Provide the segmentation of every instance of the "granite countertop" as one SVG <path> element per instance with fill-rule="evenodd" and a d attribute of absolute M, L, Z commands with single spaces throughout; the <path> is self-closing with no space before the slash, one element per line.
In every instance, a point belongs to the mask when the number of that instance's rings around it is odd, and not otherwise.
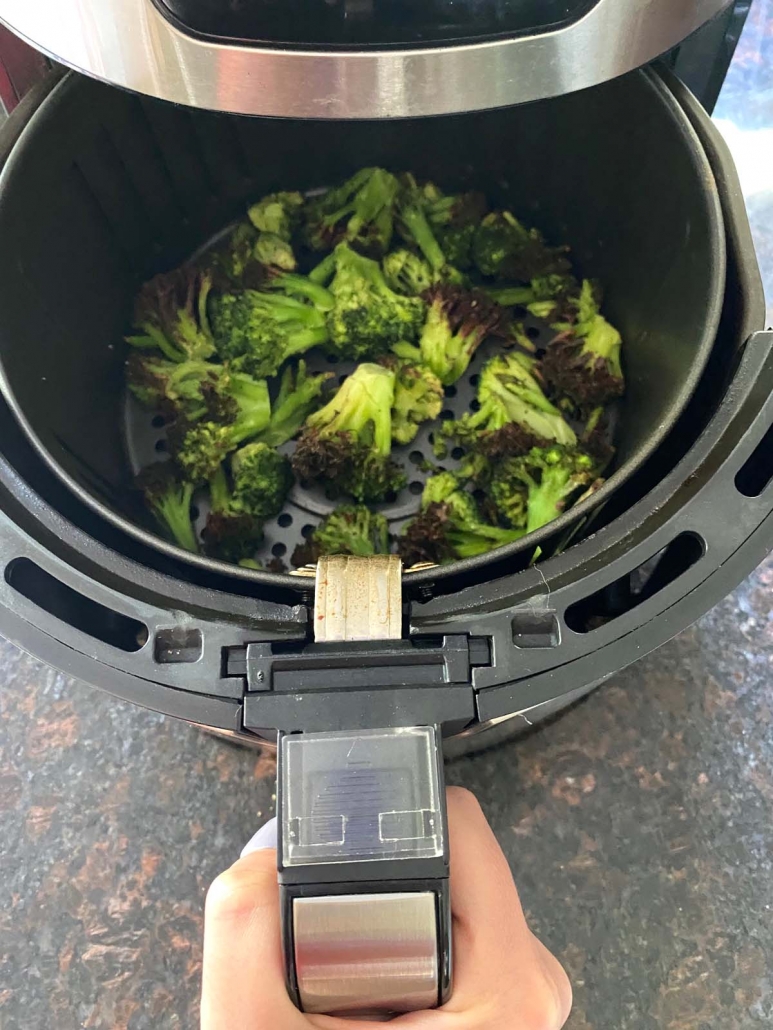
<path fill-rule="evenodd" d="M 508 856 L 533 927 L 566 966 L 576 990 L 570 1030 L 744 1030 L 773 1025 L 773 818 L 773 564 L 771 559 L 700 623 L 634 666 L 551 724 L 509 745 L 450 765 L 447 777 L 476 791 Z M 0 641 L 0 1030 L 40 1030 L 172 1030 L 196 1027 L 204 893 L 213 876 L 233 861 L 258 824 L 272 813 L 275 765 L 271 755 L 232 746 L 186 725 L 129 706 L 52 671 Z M 716 115 L 736 154 L 770 296 L 773 286 L 773 0 L 756 1 Z"/>

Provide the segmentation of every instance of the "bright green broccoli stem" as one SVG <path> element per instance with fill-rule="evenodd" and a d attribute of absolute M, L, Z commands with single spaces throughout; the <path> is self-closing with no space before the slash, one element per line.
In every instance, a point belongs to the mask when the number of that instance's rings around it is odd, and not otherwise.
<path fill-rule="evenodd" d="M 275 277 L 270 284 L 271 288 L 282 290 L 289 294 L 296 295 L 306 298 L 320 311 L 330 311 L 334 304 L 334 297 L 325 287 L 309 277 L 290 273 L 284 273 Z"/>
<path fill-rule="evenodd" d="M 298 330 L 297 332 L 292 332 L 287 336 L 286 343 L 283 353 L 283 359 L 286 360 L 296 355 L 304 353 L 315 346 L 323 345 L 328 341 L 329 335 L 325 327 Z"/>
<path fill-rule="evenodd" d="M 234 447 L 264 430 L 269 424 L 271 416 L 271 407 L 267 382 L 263 380 L 254 380 L 250 376 L 236 373 L 232 377 L 229 391 L 239 408 L 239 412 L 234 423 L 228 427 L 229 440 Z"/>
<path fill-rule="evenodd" d="M 267 428 L 258 435 L 257 442 L 263 442 L 274 448 L 280 447 L 295 436 L 300 430 L 309 413 L 313 410 L 325 382 L 332 377 L 332 373 L 311 376 L 307 375 L 305 362 L 300 361 L 296 375 L 291 367 L 287 367 L 283 374 L 279 393 L 274 404 L 270 422 Z"/>
<path fill-rule="evenodd" d="M 221 464 L 209 481 L 209 487 L 212 510 L 222 512 L 228 511 L 231 500 L 231 494 L 228 484 L 224 467 Z"/>
<path fill-rule="evenodd" d="M 162 331 L 147 323 L 144 327 L 145 335 L 132 335 L 125 338 L 127 343 L 134 347 L 141 349 L 158 349 L 171 361 L 179 363 L 185 360 L 187 356 L 170 342 Z"/>
<path fill-rule="evenodd" d="M 191 519 L 190 511 L 194 489 L 193 485 L 189 483 L 181 484 L 178 489 L 171 489 L 157 497 L 151 502 L 154 512 L 159 520 L 167 527 L 176 542 L 180 547 L 196 554 L 199 549 L 198 542 Z"/>
<path fill-rule="evenodd" d="M 401 216 L 412 237 L 435 272 L 442 270 L 446 263 L 445 256 L 436 239 L 422 209 L 414 204 L 409 203 L 401 208 Z"/>
<path fill-rule="evenodd" d="M 611 374 L 618 378 L 622 378 L 621 355 L 622 340 L 619 332 L 600 314 L 595 316 L 588 327 L 587 334 L 583 342 L 582 353 L 596 359 L 601 359 L 606 362 Z"/>
<path fill-rule="evenodd" d="M 335 253 L 331 252 L 309 272 L 308 279 L 317 284 L 323 285 L 331 280 L 335 272 L 337 261 Z"/>
<path fill-rule="evenodd" d="M 486 553 L 493 549 L 516 541 L 525 535 L 525 530 L 510 530 L 479 523 L 472 527 L 460 529 L 452 528 L 449 532 L 448 537 L 451 544 L 459 558 L 467 558 Z"/>
<path fill-rule="evenodd" d="M 535 298 L 533 289 L 529 286 L 510 286 L 512 287 L 489 288 L 485 290 L 491 298 L 501 305 L 506 307 L 515 306 L 525 306 L 533 302 Z"/>
<path fill-rule="evenodd" d="M 307 426 L 319 428 L 321 434 L 351 433 L 358 439 L 365 435 L 372 436 L 369 446 L 373 453 L 386 458 L 391 454 L 391 409 L 394 397 L 394 373 L 378 365 L 363 363 L 344 382 L 337 393 L 328 404 L 308 417 Z"/>

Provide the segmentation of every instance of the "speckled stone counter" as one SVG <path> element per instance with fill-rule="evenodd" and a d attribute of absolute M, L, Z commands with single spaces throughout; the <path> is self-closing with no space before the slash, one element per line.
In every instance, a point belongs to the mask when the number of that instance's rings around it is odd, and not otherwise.
<path fill-rule="evenodd" d="M 569 1030 L 748 1030 L 773 1026 L 773 560 L 692 629 L 636 665 L 556 721 L 510 745 L 452 764 L 448 778 L 477 792 L 512 864 L 532 926 L 568 967 L 577 998 Z M 273 760 L 116 701 L 47 669 L 6 643 L 0 648 L 0 1030 L 175 1030 L 196 1027 L 204 892 L 209 881 L 235 857 L 256 826 L 273 812 Z M 758 0 L 717 114 L 736 151 L 767 279 L 773 284 L 773 158 L 761 173 L 759 159 L 773 132 L 773 1 Z"/>

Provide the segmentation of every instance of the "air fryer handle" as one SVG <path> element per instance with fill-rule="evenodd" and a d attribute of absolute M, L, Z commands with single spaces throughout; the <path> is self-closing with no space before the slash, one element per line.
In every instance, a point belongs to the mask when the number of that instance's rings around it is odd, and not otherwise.
<path fill-rule="evenodd" d="M 281 897 L 283 944 L 288 992 L 299 1009 L 310 1013 L 384 1015 L 435 1007 L 449 998 L 451 984 L 451 930 L 447 823 L 439 731 L 434 727 L 395 727 L 381 730 L 361 730 L 281 735 L 278 742 L 278 868 Z"/>

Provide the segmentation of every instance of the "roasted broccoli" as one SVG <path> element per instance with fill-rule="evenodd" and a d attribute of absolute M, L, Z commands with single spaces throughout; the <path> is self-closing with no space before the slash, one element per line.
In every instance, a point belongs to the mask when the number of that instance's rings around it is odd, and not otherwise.
<path fill-rule="evenodd" d="M 290 364 L 283 373 L 278 394 L 272 406 L 271 418 L 267 427 L 257 435 L 256 442 L 263 442 L 273 447 L 278 447 L 290 440 L 298 433 L 306 418 L 316 406 L 324 384 L 333 377 L 333 373 L 323 373 L 316 375 L 307 375 L 305 362 L 300 359 L 296 370 Z"/>
<path fill-rule="evenodd" d="M 577 448 L 554 445 L 546 448 L 533 448 L 527 455 L 505 459 L 495 467 L 491 484 L 491 497 L 499 513 L 516 528 L 532 532 L 549 523 L 569 507 L 577 496 L 600 484 L 596 462 L 591 456 Z"/>
<path fill-rule="evenodd" d="M 541 233 L 535 229 L 527 230 L 508 210 L 487 214 L 478 226 L 473 243 L 473 255 L 476 266 L 482 274 L 527 283 L 538 278 L 569 272 L 570 265 L 566 257 L 567 247 L 551 247 L 547 245 Z"/>
<path fill-rule="evenodd" d="M 529 286 L 494 287 L 487 290 L 490 296 L 503 306 L 522 306 L 535 317 L 551 323 L 571 317 L 580 289 L 579 285 L 573 276 L 556 274 L 533 279 Z"/>
<path fill-rule="evenodd" d="M 333 489 L 343 490 L 361 501 L 378 501 L 404 485 L 405 477 L 402 471 L 390 458 L 392 429 L 391 409 L 393 404 L 395 373 L 379 365 L 366 363 L 360 365 L 344 382 L 331 401 L 308 417 L 292 458 L 294 471 L 300 480 L 321 481 Z"/>
<path fill-rule="evenodd" d="M 489 336 L 502 332 L 505 324 L 503 309 L 482 291 L 438 284 L 425 293 L 428 304 L 427 318 L 421 333 L 418 348 L 402 342 L 393 348 L 399 356 L 417 360 L 434 372 L 445 387 L 453 384 L 464 374 L 478 346 Z"/>
<path fill-rule="evenodd" d="M 621 337 L 619 332 L 602 316 L 592 283 L 586 280 L 576 303 L 576 322 L 555 325 L 561 331 L 548 347 L 543 362 L 545 378 L 558 391 L 566 394 L 583 407 L 595 407 L 622 395 L 625 385 L 621 362 Z"/>
<path fill-rule="evenodd" d="M 156 409 L 170 420 L 180 416 L 189 420 L 195 420 L 218 413 L 221 406 L 221 396 L 229 377 L 223 367 L 205 361 L 193 360 L 173 362 L 152 352 L 135 352 L 130 354 L 126 364 L 126 378 L 129 389 L 144 407 Z"/>
<path fill-rule="evenodd" d="M 427 183 L 422 188 L 423 206 L 427 219 L 448 264 L 463 271 L 473 265 L 472 247 L 476 231 L 488 208 L 485 196 L 481 193 L 473 191 L 454 195 L 445 195 L 435 184 Z"/>
<path fill-rule="evenodd" d="M 136 481 L 137 486 L 143 493 L 147 506 L 159 522 L 168 532 L 177 545 L 186 550 L 197 553 L 199 548 L 191 516 L 191 506 L 195 484 L 183 476 L 171 461 L 153 463 L 141 471 Z"/>
<path fill-rule="evenodd" d="M 416 339 L 424 318 L 425 304 L 420 298 L 401 296 L 391 290 L 378 263 L 357 253 L 345 244 L 339 244 L 335 251 L 335 274 L 329 288 L 334 298 L 334 306 L 327 316 L 330 349 L 340 357 L 358 360 L 375 357 L 385 352 L 398 341 L 412 341 Z"/>
<path fill-rule="evenodd" d="M 211 305 L 212 329 L 219 356 L 234 368 L 258 377 L 274 374 L 285 360 L 326 342 L 328 334 L 325 324 L 325 312 L 318 307 L 286 292 L 264 292 L 253 290 L 245 290 L 238 293 L 225 294 L 213 298 Z M 285 277 L 272 281 L 272 286 L 282 281 Z M 293 292 L 299 292 L 300 288 L 296 282 Z"/>
<path fill-rule="evenodd" d="M 273 274 L 279 271 L 294 271 L 297 263 L 291 244 L 277 234 L 257 231 L 250 222 L 241 222 L 217 245 L 201 259 L 213 281 L 215 290 L 226 293 L 244 289 L 262 289 Z"/>
<path fill-rule="evenodd" d="M 315 529 L 309 540 L 295 549 L 292 559 L 294 565 L 301 566 L 315 562 L 320 556 L 337 554 L 363 556 L 389 553 L 388 523 L 385 517 L 362 505 L 340 506 L 323 519 Z"/>
<path fill-rule="evenodd" d="M 504 529 L 486 522 L 482 517 L 472 496 L 462 489 L 456 476 L 446 472 L 428 478 L 422 496 L 422 509 L 419 515 L 407 525 L 398 543 L 399 552 L 405 565 L 409 567 L 420 562 L 444 563 L 455 559 L 475 556 L 517 540 L 523 535 L 523 529 Z"/>
<path fill-rule="evenodd" d="M 307 201 L 305 212 L 305 234 L 308 245 L 314 250 L 325 250 L 345 241 L 361 251 L 379 257 L 389 248 L 392 237 L 395 199 L 398 191 L 398 180 L 382 168 L 363 168 L 342 185 Z"/>
<path fill-rule="evenodd" d="M 438 280 L 438 275 L 422 257 L 407 249 L 401 248 L 388 253 L 383 260 L 383 269 L 385 278 L 390 288 L 396 292 L 406 296 L 419 296 L 423 293 Z"/>
<path fill-rule="evenodd" d="M 253 226 L 261 233 L 271 234 L 289 243 L 295 231 L 300 225 L 303 213 L 304 197 L 300 192 L 278 192 L 266 196 L 248 208 L 248 217 Z"/>
<path fill-rule="evenodd" d="M 441 273 L 448 262 L 434 234 L 425 210 L 427 201 L 423 188 L 418 186 L 415 179 L 409 172 L 401 177 L 399 194 L 397 206 L 399 231 L 404 240 L 411 245 L 417 247 L 434 273 Z"/>
<path fill-rule="evenodd" d="M 444 395 L 443 387 L 437 376 L 426 367 L 393 355 L 387 355 L 379 362 L 395 373 L 394 396 L 392 407 L 392 440 L 399 444 L 408 444 L 415 438 L 421 423 L 438 417 L 442 407 Z"/>
<path fill-rule="evenodd" d="M 273 518 L 281 512 L 293 483 L 293 476 L 289 460 L 264 442 L 248 443 L 233 454 L 231 461 L 234 503 L 240 508 L 263 520 Z"/>
<path fill-rule="evenodd" d="M 493 460 L 510 455 L 523 454 L 533 447 L 553 442 L 572 446 L 576 441 L 575 434 L 559 410 L 547 399 L 537 378 L 539 366 L 535 358 L 514 351 L 493 358 L 485 365 L 481 373 L 477 396 L 480 407 L 477 412 L 465 414 L 459 421 L 444 423 L 443 434 L 450 437 Z"/>
<path fill-rule="evenodd" d="M 126 338 L 130 345 L 141 348 L 158 348 L 170 361 L 203 360 L 212 356 L 215 350 L 207 315 L 207 303 L 212 284 L 211 276 L 188 265 L 171 272 L 158 275 L 143 285 L 135 302 L 134 323 L 141 333 Z"/>
<path fill-rule="evenodd" d="M 170 450 L 185 475 L 194 482 L 209 481 L 227 454 L 245 441 L 256 436 L 269 425 L 271 414 L 268 386 L 264 380 L 256 380 L 243 373 L 231 373 L 228 379 L 228 389 L 223 397 L 219 419 L 210 419 L 192 424 L 181 419 L 171 427 L 169 434 Z"/>
<path fill-rule="evenodd" d="M 261 519 L 235 501 L 233 494 L 228 484 L 225 468 L 221 464 L 216 471 L 209 484 L 210 499 L 211 505 L 203 535 L 204 545 L 208 554 L 234 563 L 240 563 L 251 559 L 262 537 L 262 523 Z"/>

